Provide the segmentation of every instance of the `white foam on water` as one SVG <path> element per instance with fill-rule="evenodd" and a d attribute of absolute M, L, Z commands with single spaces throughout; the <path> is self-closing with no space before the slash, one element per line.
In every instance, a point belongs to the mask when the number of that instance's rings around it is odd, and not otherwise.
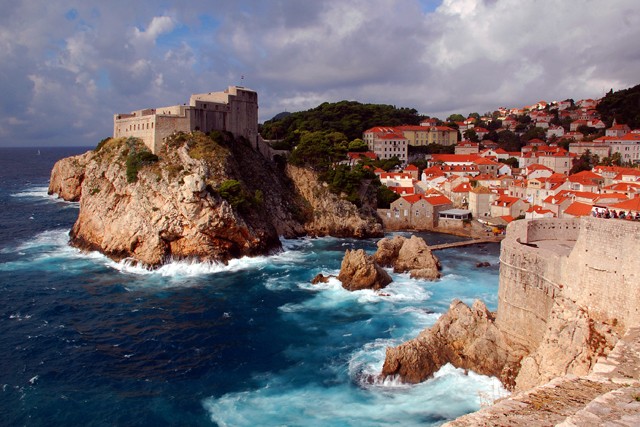
<path fill-rule="evenodd" d="M 263 379 L 267 382 L 263 387 L 253 390 L 227 394 L 217 398 L 204 399 L 203 405 L 214 422 L 221 426 L 246 426 L 319 425 L 380 426 L 392 423 L 404 426 L 440 425 L 445 419 L 451 419 L 479 409 L 484 395 L 487 400 L 504 396 L 506 392 L 500 385 L 497 379 L 464 372 L 449 365 L 442 368 L 432 379 L 417 385 L 407 385 L 393 379 L 372 386 L 355 388 L 349 383 L 330 386 L 325 386 L 313 383 L 305 383 L 296 387 L 291 385 L 283 378 Z"/>
<path fill-rule="evenodd" d="M 12 197 L 40 198 L 47 199 L 54 198 L 57 196 L 50 196 L 48 193 L 48 186 L 35 186 L 26 189 L 23 191 L 11 194 Z"/>

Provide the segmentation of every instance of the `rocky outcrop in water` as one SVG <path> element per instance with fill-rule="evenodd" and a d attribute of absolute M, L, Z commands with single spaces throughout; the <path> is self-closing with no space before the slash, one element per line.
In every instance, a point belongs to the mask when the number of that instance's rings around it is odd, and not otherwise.
<path fill-rule="evenodd" d="M 345 289 L 352 291 L 364 289 L 373 289 L 375 290 L 383 288 L 393 281 L 388 273 L 375 262 L 373 256 L 369 255 L 362 249 L 357 250 L 347 250 L 343 259 L 338 277 Z"/>
<path fill-rule="evenodd" d="M 509 346 L 495 324 L 494 314 L 490 312 L 482 302 L 476 301 L 471 308 L 458 300 L 454 300 L 445 314 L 439 318 L 434 326 L 420 333 L 418 337 L 396 347 L 387 349 L 386 356 L 382 371 L 382 377 L 397 376 L 408 383 L 418 383 L 430 377 L 445 364 L 450 363 L 458 368 L 470 369 L 482 374 L 499 377 L 504 383 L 512 383 L 517 370 L 518 356 Z"/>
<path fill-rule="evenodd" d="M 591 376 L 600 361 L 610 353 L 622 335 L 639 325 L 637 284 L 638 266 L 634 259 L 640 236 L 640 224 L 591 218 L 556 220 L 518 221 L 510 224 L 502 244 L 498 311 L 492 314 L 478 302 L 470 309 L 457 300 L 433 327 L 424 331 L 416 338 L 387 351 L 382 376 L 396 376 L 407 382 L 417 382 L 428 378 L 446 362 L 455 366 L 498 377 L 507 388 L 519 392 L 550 382 L 569 386 L 568 394 L 576 387 L 577 392 L 552 411 L 556 415 L 580 399 L 579 381 L 557 379 L 566 376 Z M 501 424 L 498 417 L 492 418 L 496 425 L 516 425 L 509 422 Z M 528 410 L 535 418 L 535 409 Z"/>
<path fill-rule="evenodd" d="M 385 238 L 380 240 L 377 245 L 378 249 L 374 255 L 375 261 L 379 264 L 386 267 L 393 267 L 395 273 L 400 273 L 409 272 L 411 278 L 419 279 L 434 280 L 440 277 L 440 273 L 441 265 L 439 261 L 431 251 L 425 241 L 421 238 L 416 236 L 412 236 L 408 239 L 402 236 L 395 236 L 392 238 Z"/>
<path fill-rule="evenodd" d="M 60 160 L 53 168 L 49 189 L 50 194 L 57 194 L 66 200 L 80 200 L 79 216 L 71 232 L 71 244 L 83 249 L 99 251 L 116 260 L 128 258 L 151 267 L 158 266 L 172 259 L 190 259 L 225 262 L 232 258 L 265 254 L 280 248 L 279 236 L 295 237 L 307 234 L 365 237 L 381 233 L 381 226 L 372 218 L 368 218 L 351 203 L 340 199 L 328 197 L 318 205 L 326 190 L 312 172 L 292 169 L 292 179 L 275 164 L 266 160 L 245 142 L 228 137 L 217 142 L 200 133 L 176 135 L 156 159 L 136 140 L 112 139 L 86 154 Z M 332 228 L 326 225 L 335 220 L 339 225 Z M 303 196 L 314 193 L 310 201 Z"/>

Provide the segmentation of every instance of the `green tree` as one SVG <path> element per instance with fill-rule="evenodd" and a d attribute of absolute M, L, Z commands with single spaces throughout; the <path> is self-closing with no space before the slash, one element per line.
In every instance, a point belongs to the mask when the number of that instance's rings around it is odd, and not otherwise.
<path fill-rule="evenodd" d="M 445 120 L 448 122 L 452 123 L 457 122 L 461 122 L 465 120 L 465 118 L 463 115 L 456 113 L 457 114 L 452 114 Z"/>
<path fill-rule="evenodd" d="M 464 132 L 464 138 L 473 142 L 479 142 L 479 138 L 475 130 L 473 129 L 469 129 Z"/>
<path fill-rule="evenodd" d="M 351 152 L 364 152 L 368 151 L 368 146 L 362 139 L 358 138 L 349 143 L 348 147 L 348 151 Z"/>

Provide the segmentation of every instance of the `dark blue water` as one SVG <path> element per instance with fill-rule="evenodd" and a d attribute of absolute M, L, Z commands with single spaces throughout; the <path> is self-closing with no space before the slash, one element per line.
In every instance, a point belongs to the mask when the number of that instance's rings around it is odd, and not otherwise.
<path fill-rule="evenodd" d="M 114 263 L 98 254 L 83 254 L 67 245 L 68 232 L 77 216 L 78 204 L 62 202 L 46 194 L 50 170 L 57 159 L 87 150 L 75 148 L 0 149 L 0 425 L 143 425 L 270 426 L 325 425 L 332 426 L 435 425 L 479 408 L 481 402 L 504 393 L 496 380 L 444 367 L 433 380 L 412 387 L 393 381 L 370 384 L 365 379 L 381 370 L 385 348 L 415 336 L 421 329 L 432 324 L 455 297 L 470 303 L 477 297 L 496 309 L 498 245 L 493 245 L 438 252 L 444 267 L 444 278 L 436 282 L 417 281 L 397 274 L 383 296 L 371 291 L 346 292 L 335 279 L 324 285 L 309 284 L 316 273 L 337 274 L 345 248 L 375 249 L 374 240 L 326 239 L 284 241 L 285 250 L 276 256 L 237 260 L 226 265 L 175 263 L 153 272 Z M 431 243 L 457 239 L 448 235 L 422 234 Z M 483 269 L 474 268 L 477 261 L 489 261 L 494 267 Z"/>

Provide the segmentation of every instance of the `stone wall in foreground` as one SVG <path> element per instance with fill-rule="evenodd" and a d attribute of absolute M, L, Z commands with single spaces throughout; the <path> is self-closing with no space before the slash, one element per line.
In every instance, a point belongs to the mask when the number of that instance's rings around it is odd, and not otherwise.
<path fill-rule="evenodd" d="M 573 302 L 592 319 L 612 324 L 622 333 L 630 326 L 640 324 L 640 265 L 637 261 L 640 250 L 640 223 L 636 222 L 585 217 L 580 219 L 543 219 L 531 221 L 517 221 L 509 225 L 507 236 L 502 242 L 499 299 L 496 321 L 500 330 L 516 344 L 530 351 L 538 347 L 547 329 L 549 317 L 555 301 L 561 297 Z"/>

